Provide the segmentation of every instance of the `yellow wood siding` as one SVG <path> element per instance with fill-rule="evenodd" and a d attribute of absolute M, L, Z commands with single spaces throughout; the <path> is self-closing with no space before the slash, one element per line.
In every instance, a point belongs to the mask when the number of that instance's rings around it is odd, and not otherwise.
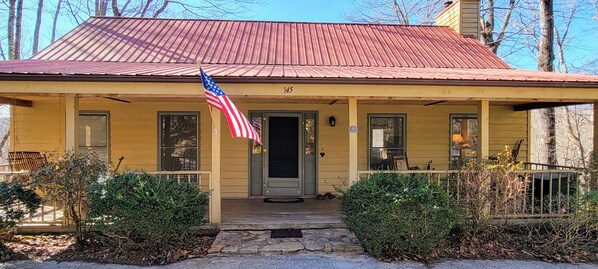
<path fill-rule="evenodd" d="M 460 14 L 461 18 L 460 27 L 460 34 L 467 36 L 473 36 L 478 39 L 479 35 L 480 11 L 479 0 L 460 0 L 461 4 L 461 9 Z"/>
<path fill-rule="evenodd" d="M 458 33 L 465 36 L 473 36 L 478 39 L 479 35 L 479 17 L 480 11 L 479 0 L 456 0 L 453 4 L 436 17 L 436 25 L 447 26 L 453 29 Z"/>
<path fill-rule="evenodd" d="M 200 170 L 210 170 L 211 158 L 211 120 L 205 101 L 168 103 L 164 102 L 135 102 L 128 104 L 96 98 L 82 98 L 80 105 L 81 110 L 110 111 L 110 127 L 111 159 L 114 165 L 120 156 L 126 157 L 120 168 L 153 171 L 158 169 L 158 125 L 158 112 L 191 111 L 200 112 Z M 477 113 L 477 105 L 436 105 L 430 106 L 416 105 L 358 104 L 358 162 L 359 170 L 367 170 L 367 115 L 377 113 L 406 113 L 407 149 L 410 165 L 423 166 L 429 160 L 433 160 L 433 167 L 439 170 L 448 168 L 449 158 L 449 130 L 450 114 Z M 339 186 L 348 180 L 349 165 L 348 104 L 338 103 L 332 105 L 303 103 L 299 104 L 247 103 L 239 101 L 237 105 L 244 112 L 259 110 L 280 111 L 318 111 L 318 152 L 325 151 L 325 157 L 318 156 L 318 189 L 320 193 L 334 190 L 334 186 Z M 19 151 L 37 151 L 62 152 L 64 146 L 64 102 L 56 98 L 52 101 L 34 101 L 33 108 L 14 107 L 11 129 L 16 138 L 11 144 L 11 149 Z M 248 197 L 248 142 L 244 139 L 233 139 L 223 119 L 222 130 L 222 169 L 221 180 L 223 197 Z M 495 154 L 506 145 L 513 146 L 518 139 L 527 139 L 528 125 L 528 114 L 524 112 L 513 112 L 511 106 L 497 106 L 490 104 L 490 154 Z M 527 152 L 527 140 L 521 148 L 520 160 L 526 160 Z M 328 126 L 328 118 L 331 114 L 336 117 L 337 123 L 335 127 Z M 207 179 L 202 184 L 207 188 Z"/>

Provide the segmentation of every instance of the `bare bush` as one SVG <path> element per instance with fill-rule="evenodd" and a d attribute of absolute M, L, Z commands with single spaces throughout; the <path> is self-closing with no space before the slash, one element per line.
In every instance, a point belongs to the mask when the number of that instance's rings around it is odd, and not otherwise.
<path fill-rule="evenodd" d="M 482 160 L 470 162 L 464 165 L 459 172 L 459 179 L 458 183 L 459 193 L 458 201 L 464 209 L 469 218 L 468 222 L 472 233 L 476 234 L 488 226 L 491 219 L 498 218 L 502 219 L 507 222 L 511 214 L 515 214 L 524 209 L 519 203 L 525 199 L 525 194 L 529 185 L 529 177 L 518 172 L 522 169 L 522 164 L 514 162 L 511 152 L 506 146 L 505 150 L 498 154 L 496 160 Z"/>

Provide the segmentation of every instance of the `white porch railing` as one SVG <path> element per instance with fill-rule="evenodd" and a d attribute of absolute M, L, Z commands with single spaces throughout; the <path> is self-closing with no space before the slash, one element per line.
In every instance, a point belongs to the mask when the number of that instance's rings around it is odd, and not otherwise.
<path fill-rule="evenodd" d="M 49 198 L 43 198 L 43 194 L 39 191 L 35 191 L 38 195 L 42 196 L 43 200 L 42 204 L 36 212 L 26 214 L 20 225 L 25 225 L 29 226 L 34 225 L 55 226 L 62 225 L 64 221 L 64 216 L 63 203 L 55 199 Z M 26 181 L 30 173 L 29 171 L 0 171 L 0 181 L 10 182 L 21 178 Z M 20 208 L 22 205 L 16 205 Z"/>
<path fill-rule="evenodd" d="M 563 217 L 568 216 L 575 212 L 575 204 L 578 195 L 588 190 L 586 186 L 589 179 L 584 178 L 585 175 L 579 170 L 569 170 L 562 169 L 558 170 L 521 170 L 515 172 L 521 177 L 527 179 L 528 185 L 524 192 L 509 200 L 509 205 L 500 207 L 494 205 L 491 209 L 491 214 L 497 217 L 506 216 L 511 219 L 522 219 L 556 217 Z M 382 170 L 378 171 L 358 171 L 360 178 L 376 173 L 386 173 L 408 175 L 419 175 L 423 176 L 430 182 L 436 184 L 444 189 L 452 196 L 459 199 L 461 195 L 460 185 L 461 175 L 458 170 L 413 170 L 405 171 Z M 500 212 L 497 210 L 506 210 Z"/>
<path fill-rule="evenodd" d="M 36 191 L 43 199 L 43 205 L 35 212 L 31 214 L 27 214 L 23 220 L 19 225 L 22 226 L 63 226 L 67 223 L 64 214 L 64 207 L 61 201 L 47 197 L 44 197 L 40 191 Z M 202 186 L 202 182 L 210 182 L 211 175 L 211 171 L 159 171 L 155 172 L 148 172 L 148 174 L 160 176 L 167 179 L 175 180 L 180 183 L 183 182 L 200 187 L 201 191 L 205 192 L 209 192 L 208 186 Z M 30 173 L 29 171 L 10 172 L 11 171 L 0 171 L 0 181 L 12 181 L 17 179 L 17 177 L 28 177 Z"/>

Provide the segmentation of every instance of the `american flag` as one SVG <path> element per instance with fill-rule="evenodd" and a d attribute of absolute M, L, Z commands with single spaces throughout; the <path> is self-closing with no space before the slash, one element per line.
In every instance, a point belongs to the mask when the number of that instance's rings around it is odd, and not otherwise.
<path fill-rule="evenodd" d="M 256 130 L 237 107 L 233 103 L 211 78 L 200 68 L 200 72 L 207 99 L 209 105 L 222 111 L 225 116 L 233 137 L 243 137 L 254 140 L 261 144 L 262 144 L 261 138 Z"/>

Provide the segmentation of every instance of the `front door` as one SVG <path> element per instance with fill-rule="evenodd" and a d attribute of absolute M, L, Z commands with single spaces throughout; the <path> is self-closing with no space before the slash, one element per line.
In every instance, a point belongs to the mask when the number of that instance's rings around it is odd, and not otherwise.
<path fill-rule="evenodd" d="M 302 195 L 302 156 L 301 152 L 302 144 L 302 133 L 303 113 L 265 113 L 266 118 L 264 131 L 265 135 L 264 139 L 265 175 L 264 194 L 270 196 L 297 196 Z"/>

